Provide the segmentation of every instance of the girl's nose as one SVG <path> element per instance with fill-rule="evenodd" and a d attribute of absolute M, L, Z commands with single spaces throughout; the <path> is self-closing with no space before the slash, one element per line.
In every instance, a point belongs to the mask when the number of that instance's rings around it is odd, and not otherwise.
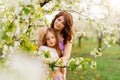
<path fill-rule="evenodd" d="M 51 42 L 54 40 L 50 39 L 50 43 Z"/>

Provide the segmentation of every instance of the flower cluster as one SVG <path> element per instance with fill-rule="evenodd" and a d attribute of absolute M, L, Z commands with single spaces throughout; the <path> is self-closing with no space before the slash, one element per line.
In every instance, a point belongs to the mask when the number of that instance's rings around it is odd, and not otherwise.
<path fill-rule="evenodd" d="M 84 68 L 87 68 L 96 69 L 96 62 L 89 58 L 78 57 L 76 58 L 71 58 L 66 64 L 66 66 L 64 63 L 62 59 L 60 58 L 55 59 L 54 61 L 50 61 L 48 58 L 52 57 L 51 56 L 49 51 L 46 51 L 42 50 L 42 53 L 39 54 L 44 54 L 45 58 L 45 63 L 49 64 L 49 68 L 54 71 L 54 68 L 57 67 L 65 67 L 72 71 L 78 70 L 78 71 Z"/>
<path fill-rule="evenodd" d="M 20 45 L 20 43 L 18 42 L 14 42 L 13 45 L 9 46 L 5 44 L 3 46 L 2 51 L 2 55 L 0 57 L 3 58 L 8 54 L 10 53 L 14 53 L 15 49 L 16 51 Z"/>
<path fill-rule="evenodd" d="M 56 67 L 64 67 L 64 64 L 62 60 L 60 59 L 62 58 L 58 58 L 56 59 L 52 62 L 49 63 L 49 68 L 53 71 L 54 71 Z"/>
<path fill-rule="evenodd" d="M 76 70 L 80 70 L 84 68 L 88 68 L 95 69 L 96 67 L 96 62 L 89 58 L 77 57 L 78 58 L 73 58 L 68 61 L 67 65 L 69 69 L 73 71 Z"/>
<path fill-rule="evenodd" d="M 45 63 L 49 64 L 50 69 L 54 71 L 54 68 L 57 67 L 63 67 L 64 65 L 64 64 L 61 58 L 58 58 L 51 61 L 50 58 L 51 57 L 50 52 L 49 50 L 45 51 L 47 50 L 40 50 L 42 51 L 38 51 L 37 55 L 43 55 L 44 58 L 45 56 L 44 61 Z"/>
<path fill-rule="evenodd" d="M 115 37 L 111 36 L 106 36 L 106 39 L 105 37 L 104 42 L 107 47 L 111 47 L 111 45 L 115 43 L 117 40 Z"/>
<path fill-rule="evenodd" d="M 101 51 L 101 49 L 98 50 L 96 47 L 93 51 L 92 50 L 90 54 L 95 57 L 101 56 L 103 54 L 99 51 Z"/>

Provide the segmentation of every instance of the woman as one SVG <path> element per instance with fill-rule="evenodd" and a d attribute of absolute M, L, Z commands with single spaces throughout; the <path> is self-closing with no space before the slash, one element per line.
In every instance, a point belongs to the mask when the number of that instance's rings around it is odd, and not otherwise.
<path fill-rule="evenodd" d="M 59 43 L 58 41 L 60 49 L 63 54 L 64 55 L 60 58 L 66 63 L 70 57 L 72 46 L 72 40 L 73 34 L 72 30 L 73 22 L 72 15 L 66 11 L 62 11 L 58 13 L 52 21 L 51 26 L 56 32 L 57 36 Z M 64 80 L 66 77 L 66 69 L 64 69 L 64 74 L 63 72 L 64 76 Z"/>
<path fill-rule="evenodd" d="M 52 21 L 51 25 L 51 29 L 52 27 L 55 31 L 57 35 L 59 46 L 60 49 L 62 53 L 62 57 L 61 58 L 64 62 L 65 64 L 67 62 L 70 57 L 71 52 L 72 48 L 72 42 L 73 34 L 72 30 L 73 22 L 72 15 L 66 11 L 62 11 L 58 13 Z M 42 45 L 42 38 L 41 38 L 43 33 L 45 29 L 46 28 L 40 30 L 40 34 L 39 34 L 41 37 L 39 37 L 38 43 L 38 47 Z M 65 80 L 66 76 L 66 70 L 65 68 L 63 72 L 64 76 L 64 80 Z"/>

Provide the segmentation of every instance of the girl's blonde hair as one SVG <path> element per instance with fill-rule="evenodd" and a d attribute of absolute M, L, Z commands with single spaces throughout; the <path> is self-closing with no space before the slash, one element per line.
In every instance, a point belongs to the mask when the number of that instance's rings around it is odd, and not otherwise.
<path fill-rule="evenodd" d="M 56 42 L 54 46 L 52 47 L 56 49 L 59 56 L 60 57 L 62 57 L 62 54 L 59 47 L 57 36 L 54 30 L 55 29 L 49 28 L 47 28 L 46 32 L 43 37 L 42 42 L 44 46 L 47 46 L 46 36 L 48 32 L 50 32 L 55 36 Z"/>

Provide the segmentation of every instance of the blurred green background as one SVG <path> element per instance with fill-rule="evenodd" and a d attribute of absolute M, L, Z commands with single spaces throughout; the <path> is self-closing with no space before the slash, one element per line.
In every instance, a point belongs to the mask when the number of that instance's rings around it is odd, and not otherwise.
<path fill-rule="evenodd" d="M 93 59 L 97 62 L 97 68 L 96 70 L 88 69 L 84 70 L 86 69 L 84 69 L 80 71 L 73 71 L 67 70 L 67 80 L 120 80 L 120 46 L 116 44 L 113 44 L 113 46 L 109 48 L 106 48 L 103 52 L 102 56 L 100 56 Z M 82 48 L 78 47 L 77 43 L 75 44 L 73 44 L 72 52 L 71 57 L 71 58 L 78 57 L 91 57 L 90 53 L 92 49 L 93 50 L 96 46 L 97 48 L 97 42 L 95 42 L 92 38 L 90 39 L 82 39 L 82 43 L 81 47 Z"/>

